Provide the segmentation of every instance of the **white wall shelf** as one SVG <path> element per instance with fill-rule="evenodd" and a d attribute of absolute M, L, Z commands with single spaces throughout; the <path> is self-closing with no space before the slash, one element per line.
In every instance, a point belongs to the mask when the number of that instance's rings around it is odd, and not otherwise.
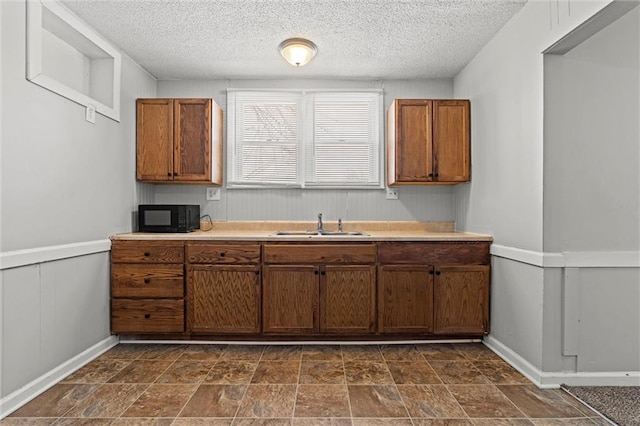
<path fill-rule="evenodd" d="M 86 107 L 93 106 L 97 112 L 116 121 L 120 121 L 121 52 L 74 14 L 61 4 L 54 0 L 27 0 L 27 49 L 26 78 L 30 81 L 81 105 Z"/>

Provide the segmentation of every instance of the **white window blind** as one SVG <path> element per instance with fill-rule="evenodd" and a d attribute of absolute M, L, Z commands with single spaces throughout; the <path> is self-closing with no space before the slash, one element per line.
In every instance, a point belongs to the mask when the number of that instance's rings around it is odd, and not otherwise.
<path fill-rule="evenodd" d="M 382 92 L 251 92 L 230 89 L 228 93 L 228 122 L 227 131 L 228 141 L 229 187 L 267 187 L 288 186 L 311 187 L 381 187 L 382 125 Z"/>

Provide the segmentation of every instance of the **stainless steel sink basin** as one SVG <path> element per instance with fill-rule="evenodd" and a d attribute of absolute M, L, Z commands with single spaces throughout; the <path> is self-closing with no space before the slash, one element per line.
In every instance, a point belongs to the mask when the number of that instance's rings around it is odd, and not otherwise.
<path fill-rule="evenodd" d="M 359 231 L 350 231 L 346 232 L 340 231 L 286 231 L 278 231 L 270 235 L 275 236 L 369 236 L 369 234 Z"/>

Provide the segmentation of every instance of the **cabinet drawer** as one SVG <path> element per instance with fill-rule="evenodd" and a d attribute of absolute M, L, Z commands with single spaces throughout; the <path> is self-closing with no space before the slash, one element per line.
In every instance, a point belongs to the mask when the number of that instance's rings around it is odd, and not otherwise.
<path fill-rule="evenodd" d="M 184 259 L 184 250 L 183 243 L 179 241 L 113 241 L 112 244 L 111 256 L 114 263 L 183 263 Z"/>
<path fill-rule="evenodd" d="M 378 259 L 381 264 L 448 264 L 452 265 L 461 264 L 490 264 L 489 242 L 427 242 L 423 243 L 407 242 L 392 242 L 388 243 L 382 242 L 378 244 Z"/>
<path fill-rule="evenodd" d="M 264 263 L 287 264 L 294 264 L 298 263 L 313 264 L 341 263 L 364 264 L 376 263 L 376 248 L 374 244 L 288 244 L 278 245 L 264 244 Z"/>
<path fill-rule="evenodd" d="M 112 264 L 111 296 L 115 298 L 180 298 L 184 297 L 184 279 L 183 264 Z"/>
<path fill-rule="evenodd" d="M 260 244 L 208 244 L 188 243 L 186 247 L 187 262 L 201 264 L 253 264 L 260 263 Z"/>
<path fill-rule="evenodd" d="M 112 299 L 111 306 L 112 332 L 117 333 L 173 333 L 184 332 L 184 300 L 128 299 Z"/>

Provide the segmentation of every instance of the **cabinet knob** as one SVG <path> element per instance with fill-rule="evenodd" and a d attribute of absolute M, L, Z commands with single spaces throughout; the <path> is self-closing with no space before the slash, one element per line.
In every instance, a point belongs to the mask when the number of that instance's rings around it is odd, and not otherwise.
<path fill-rule="evenodd" d="M 173 172 L 173 176 L 177 176 L 179 174 L 177 172 Z"/>
<path fill-rule="evenodd" d="M 316 269 L 314 272 L 315 275 L 318 275 L 319 273 L 318 269 L 317 271 Z"/>
<path fill-rule="evenodd" d="M 259 271 L 255 271 L 255 275 L 259 275 L 261 273 Z"/>
<path fill-rule="evenodd" d="M 429 274 L 432 275 L 434 274 L 434 271 L 433 270 L 429 270 Z"/>
<path fill-rule="evenodd" d="M 144 314 L 144 318 L 147 319 L 151 318 L 150 317 L 150 314 Z"/>
<path fill-rule="evenodd" d="M 151 253 L 149 252 L 145 252 L 142 254 L 146 257 L 150 256 Z"/>
<path fill-rule="evenodd" d="M 225 254 L 225 252 L 221 252 L 220 255 L 220 257 L 225 257 L 226 252 Z"/>
<path fill-rule="evenodd" d="M 326 273 L 327 272 L 323 271 L 322 270 L 321 275 L 325 276 L 323 275 L 326 275 Z"/>
<path fill-rule="evenodd" d="M 432 178 L 433 177 L 433 173 L 429 173 L 428 176 L 428 177 Z"/>
<path fill-rule="evenodd" d="M 171 171 L 170 173 L 169 171 L 167 174 L 168 177 L 171 177 L 172 175 Z"/>
<path fill-rule="evenodd" d="M 435 275 L 441 275 L 441 272 L 439 271 L 434 272 L 437 274 Z"/>
<path fill-rule="evenodd" d="M 148 278 L 145 278 L 144 281 L 145 284 L 148 284 L 152 281 Z"/>
<path fill-rule="evenodd" d="M 434 176 L 436 178 L 438 178 L 439 174 L 437 173 L 435 173 Z"/>

